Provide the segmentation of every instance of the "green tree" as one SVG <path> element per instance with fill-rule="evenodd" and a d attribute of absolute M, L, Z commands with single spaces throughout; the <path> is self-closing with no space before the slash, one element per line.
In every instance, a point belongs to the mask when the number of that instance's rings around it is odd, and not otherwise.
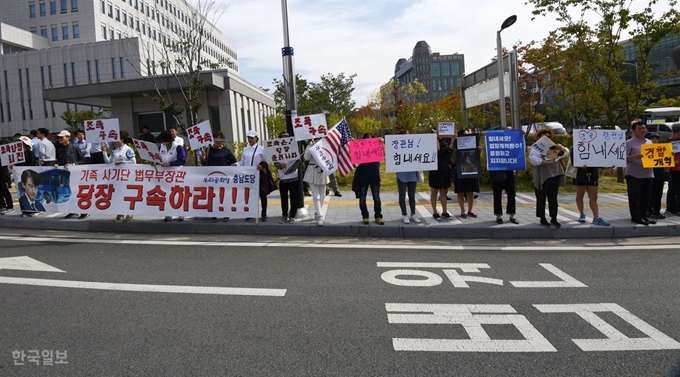
<path fill-rule="evenodd" d="M 83 122 L 89 120 L 98 118 L 97 114 L 90 110 L 81 110 L 77 111 L 69 109 L 63 112 L 60 117 L 64 120 L 67 125 L 67 129 L 72 132 L 76 131 L 83 128 Z"/>
<path fill-rule="evenodd" d="M 296 78 L 297 113 L 300 115 L 319 114 L 317 113 L 347 115 L 352 111 L 356 104 L 352 99 L 354 79 L 356 74 L 347 76 L 342 72 L 336 76 L 330 73 L 321 76 L 321 81 L 317 83 L 308 81 L 304 79 L 297 73 Z M 284 113 L 286 108 L 285 95 L 285 84 L 282 80 L 274 79 L 273 83 L 275 87 L 274 95 L 277 106 L 278 113 Z"/>
<path fill-rule="evenodd" d="M 625 124 L 641 112 L 650 98 L 649 91 L 656 86 L 651 80 L 652 68 L 649 63 L 650 50 L 666 35 L 680 31 L 680 14 L 675 9 L 677 0 L 667 0 L 670 10 L 662 14 L 652 17 L 652 8 L 660 0 L 649 0 L 643 11 L 635 12 L 630 9 L 632 2 L 628 0 L 527 0 L 528 4 L 534 5 L 533 15 L 554 17 L 562 26 L 551 32 L 545 43 L 555 54 L 535 68 L 545 70 L 550 74 L 550 82 L 561 111 L 575 122 L 575 118 L 585 119 L 586 123 L 606 122 L 610 125 Z M 635 82 L 631 83 L 625 76 L 629 69 L 623 54 L 624 48 L 621 38 L 626 32 L 630 33 L 636 49 L 634 58 L 637 70 Z M 587 22 L 594 17 L 598 22 Z"/>
<path fill-rule="evenodd" d="M 382 86 L 379 92 L 379 98 L 380 108 L 383 115 L 390 119 L 393 131 L 398 132 L 404 130 L 413 132 L 419 127 L 421 108 L 420 104 L 424 99 L 427 90 L 423 84 L 416 79 L 413 83 L 404 84 L 397 80 L 391 79 L 389 82 Z"/>

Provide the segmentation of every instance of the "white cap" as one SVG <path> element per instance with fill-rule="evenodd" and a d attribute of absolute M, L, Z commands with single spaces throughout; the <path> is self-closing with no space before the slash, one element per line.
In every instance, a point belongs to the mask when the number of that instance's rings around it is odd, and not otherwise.
<path fill-rule="evenodd" d="M 258 137 L 258 133 L 254 130 L 249 130 L 246 135 L 248 136 L 246 137 Z"/>
<path fill-rule="evenodd" d="M 63 130 L 56 135 L 59 137 L 70 137 L 71 135 L 69 131 L 67 130 Z"/>

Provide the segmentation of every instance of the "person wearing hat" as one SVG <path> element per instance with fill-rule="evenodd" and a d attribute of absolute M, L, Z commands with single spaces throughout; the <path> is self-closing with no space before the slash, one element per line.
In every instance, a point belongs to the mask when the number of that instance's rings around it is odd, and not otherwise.
<path fill-rule="evenodd" d="M 653 142 L 645 138 L 647 131 L 646 124 L 642 121 L 636 121 L 631 124 L 631 129 L 632 137 L 626 141 L 626 181 L 631 221 L 637 224 L 643 225 L 656 224 L 656 221 L 647 218 L 647 213 L 649 206 L 652 179 L 654 175 L 653 169 L 643 167 L 642 160 L 641 146 L 645 144 L 650 144 Z"/>
<path fill-rule="evenodd" d="M 230 149 L 224 146 L 225 136 L 222 131 L 213 132 L 213 144 L 203 149 L 202 156 L 202 162 L 204 166 L 231 166 L 238 161 Z M 212 223 L 217 221 L 217 217 L 212 217 L 211 219 Z M 224 221 L 228 221 L 230 217 L 224 217 Z"/>
<path fill-rule="evenodd" d="M 669 175 L 665 168 L 662 167 L 658 168 L 653 168 L 654 174 L 651 187 L 649 209 L 647 213 L 649 219 L 665 219 L 665 216 L 660 213 L 664 185 L 668 178 Z M 655 144 L 659 142 L 660 137 L 658 133 L 647 133 L 645 136 L 646 139 L 650 140 Z M 670 194 L 670 187 L 668 191 Z"/>
<path fill-rule="evenodd" d="M 264 147 L 258 146 L 259 136 L 256 130 L 249 130 L 246 135 L 247 137 L 247 144 L 242 153 L 241 160 L 234 165 L 239 166 L 255 166 L 262 175 L 262 169 L 268 165 L 265 154 Z M 267 216 L 267 193 L 261 189 L 259 193 L 261 205 L 261 220 L 266 222 Z"/>
<path fill-rule="evenodd" d="M 544 155 L 534 144 L 529 154 L 530 163 L 534 166 L 534 171 L 533 180 L 535 191 L 536 201 L 536 215 L 540 220 L 540 224 L 547 227 L 553 226 L 558 228 L 562 225 L 557 221 L 558 209 L 558 193 L 561 180 L 565 173 L 564 168 L 560 160 L 563 156 L 569 156 L 570 150 L 560 144 L 553 145 Z M 554 135 L 554 131 L 549 128 L 545 128 L 538 131 L 534 134 L 534 139 L 538 142 L 543 136 L 551 140 Z M 546 198 L 548 202 L 548 209 L 551 219 L 549 223 L 545 216 L 545 208 Z"/>
<path fill-rule="evenodd" d="M 667 193 L 666 213 L 673 215 L 680 215 L 680 153 L 674 153 L 675 166 L 668 169 L 669 179 L 669 183 Z M 672 134 L 668 141 L 680 140 L 680 124 L 674 124 L 672 128 Z"/>
<path fill-rule="evenodd" d="M 174 166 L 177 167 L 183 166 L 186 162 L 187 158 L 186 152 L 183 146 L 174 143 L 174 138 L 169 130 L 163 130 L 155 140 L 156 142 L 160 144 L 159 149 L 159 153 L 162 161 L 161 166 L 166 167 Z M 173 216 L 165 216 L 163 220 L 167 222 L 172 220 Z M 179 221 L 184 221 L 184 216 L 179 216 Z M 156 165 L 154 162 L 152 165 Z"/>
<path fill-rule="evenodd" d="M 68 130 L 62 130 L 57 134 L 58 142 L 61 147 L 57 150 L 57 163 L 53 166 L 58 167 L 60 166 L 68 168 L 68 167 L 80 164 L 84 164 L 85 160 L 79 148 L 74 145 L 70 142 L 71 134 Z M 82 219 L 89 217 L 89 214 L 84 214 L 70 213 L 64 217 L 67 219 L 77 218 Z"/>

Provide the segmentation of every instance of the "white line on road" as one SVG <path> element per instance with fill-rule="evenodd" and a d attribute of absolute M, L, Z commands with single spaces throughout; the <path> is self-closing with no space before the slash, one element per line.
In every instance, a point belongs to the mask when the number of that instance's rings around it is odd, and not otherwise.
<path fill-rule="evenodd" d="M 109 283 L 39 279 L 6 277 L 0 277 L 0 284 L 9 284 L 39 286 L 84 289 L 124 291 L 144 292 L 167 293 L 203 294 L 226 295 L 268 296 L 278 297 L 283 297 L 286 293 L 286 289 L 269 289 L 247 288 L 215 287 L 187 286 L 159 285 Z"/>
<path fill-rule="evenodd" d="M 559 246 L 555 245 L 545 246 L 496 246 L 492 245 L 486 246 L 462 245 L 428 245 L 424 244 L 408 245 L 389 243 L 370 244 L 364 243 L 330 243 L 318 242 L 306 243 L 284 242 L 245 242 L 223 241 L 216 242 L 198 241 L 147 240 L 84 239 L 56 237 L 32 237 L 0 236 L 0 240 L 30 242 L 100 244 L 135 245 L 189 246 L 220 247 L 228 248 L 277 247 L 284 247 L 288 250 L 293 250 L 301 248 L 338 249 L 362 249 L 415 250 L 439 250 L 474 251 L 478 250 L 505 251 L 621 251 L 632 250 L 636 251 L 649 250 L 680 250 L 680 245 L 674 244 L 613 245 L 583 246 Z"/>

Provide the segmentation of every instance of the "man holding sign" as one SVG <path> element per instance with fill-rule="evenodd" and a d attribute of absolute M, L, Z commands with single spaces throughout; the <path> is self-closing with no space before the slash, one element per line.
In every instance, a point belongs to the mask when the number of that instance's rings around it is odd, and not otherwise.
<path fill-rule="evenodd" d="M 653 169 L 649 168 L 644 168 L 642 162 L 643 155 L 641 152 L 642 145 L 653 143 L 645 138 L 647 131 L 644 121 L 635 121 L 631 126 L 633 137 L 626 142 L 626 159 L 627 163 L 626 172 L 626 180 L 630 214 L 632 222 L 643 225 L 655 224 L 656 222 L 647 218 L 646 213 L 649 207 L 650 194 L 653 175 Z"/>

